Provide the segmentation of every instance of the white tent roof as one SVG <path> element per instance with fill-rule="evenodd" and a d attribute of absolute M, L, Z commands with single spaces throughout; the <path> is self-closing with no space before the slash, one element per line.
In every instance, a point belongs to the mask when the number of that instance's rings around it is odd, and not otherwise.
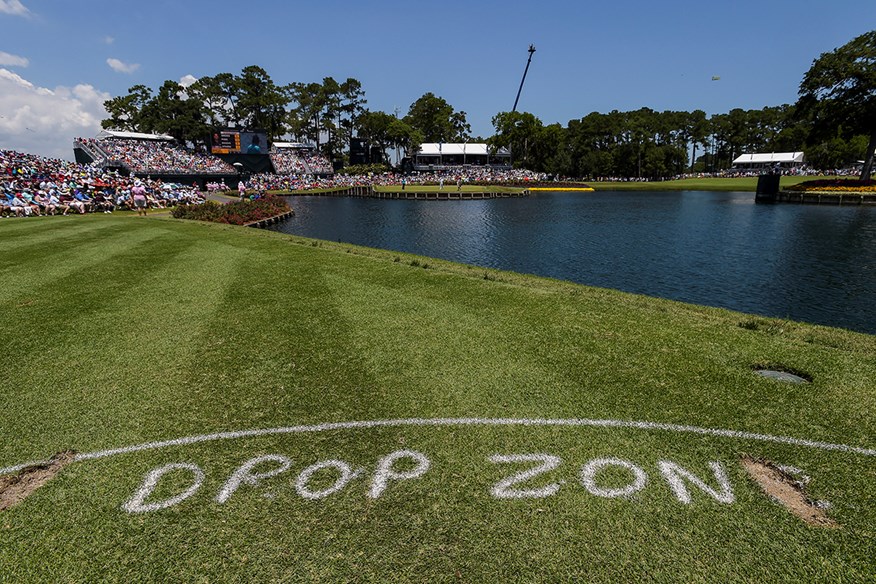
<path fill-rule="evenodd" d="M 150 140 L 158 140 L 171 141 L 175 139 L 171 136 L 167 135 L 151 134 L 132 132 L 105 130 L 103 130 L 97 135 L 97 139 L 116 138 Z"/>
<path fill-rule="evenodd" d="M 300 143 L 292 142 L 273 142 L 273 147 L 280 149 L 312 149 L 315 147 L 311 144 Z"/>
<path fill-rule="evenodd" d="M 477 155 L 486 156 L 488 152 L 487 144 L 483 143 L 425 143 L 420 145 L 419 155 L 428 156 L 451 155 Z"/>
<path fill-rule="evenodd" d="M 732 164 L 746 165 L 747 164 L 790 163 L 803 163 L 804 159 L 804 152 L 788 152 L 786 153 L 764 153 L 744 154 L 736 158 Z"/>

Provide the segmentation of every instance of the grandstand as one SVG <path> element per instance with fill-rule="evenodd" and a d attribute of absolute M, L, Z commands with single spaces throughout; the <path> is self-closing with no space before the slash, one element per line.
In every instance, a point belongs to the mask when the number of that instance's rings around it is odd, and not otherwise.
<path fill-rule="evenodd" d="M 451 170 L 457 167 L 477 166 L 484 167 L 490 167 L 497 170 L 506 170 L 511 168 L 511 153 L 503 147 L 492 153 L 486 143 L 423 143 L 410 164 L 413 170 L 422 171 L 432 171 Z"/>
<path fill-rule="evenodd" d="M 177 145 L 173 137 L 165 135 L 105 130 L 98 134 L 96 138 L 75 138 L 74 143 L 74 154 L 77 162 L 84 164 L 94 164 L 103 169 L 118 171 L 125 175 L 151 176 L 174 182 L 197 182 L 203 184 L 211 180 L 228 179 L 233 181 L 238 174 L 238 170 L 226 161 L 219 157 L 191 151 Z"/>
<path fill-rule="evenodd" d="M 215 174 L 235 174 L 235 169 L 231 165 L 216 157 L 189 151 L 177 145 L 172 137 L 164 135 L 109 131 L 104 130 L 94 139 L 77 138 L 74 143 L 74 151 L 79 162 L 95 162 L 106 168 L 117 168 L 138 174 L 165 173 L 182 175 Z"/>
<path fill-rule="evenodd" d="M 86 165 L 9 150 L 0 150 L 0 216 L 10 215 L 21 216 L 65 214 L 83 214 L 93 212 L 110 213 L 118 209 L 132 208 L 131 189 L 137 183 L 144 185 L 146 190 L 147 206 L 153 208 L 165 208 L 181 204 L 197 204 L 204 200 L 190 180 L 182 184 L 163 181 L 158 178 L 142 180 L 120 174 L 94 163 Z M 97 154 L 99 146 L 83 142 L 84 147 Z"/>
<path fill-rule="evenodd" d="M 79 164 L 93 164 L 103 169 L 116 170 L 125 175 L 152 176 L 176 182 L 199 182 L 203 188 L 209 183 L 224 180 L 237 181 L 241 174 L 272 172 L 283 175 L 310 175 L 323 177 L 333 175 L 333 167 L 327 157 L 316 152 L 312 145 L 286 142 L 274 142 L 269 156 L 262 153 L 244 152 L 239 149 L 240 136 L 248 137 L 256 134 L 227 130 L 217 133 L 214 142 L 219 143 L 224 140 L 230 143 L 233 137 L 236 148 L 222 148 L 226 144 L 213 145 L 213 154 L 193 152 L 178 145 L 173 137 L 166 135 L 104 130 L 94 138 L 75 138 L 74 143 L 74 155 Z"/>
<path fill-rule="evenodd" d="M 270 154 L 275 173 L 282 175 L 297 175 L 308 174 L 318 176 L 325 176 L 333 174 L 333 167 L 327 157 L 316 152 L 313 146 L 308 144 L 285 142 L 275 142 Z"/>

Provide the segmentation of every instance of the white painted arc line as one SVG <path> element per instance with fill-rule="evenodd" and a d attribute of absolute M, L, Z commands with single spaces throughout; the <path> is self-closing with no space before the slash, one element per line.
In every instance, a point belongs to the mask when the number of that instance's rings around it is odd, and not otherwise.
<path fill-rule="evenodd" d="M 845 452 L 867 456 L 876 456 L 876 449 L 859 447 L 783 436 L 778 436 L 726 429 L 716 429 L 659 422 L 587 419 L 533 419 L 501 418 L 408 418 L 406 419 L 374 420 L 325 423 L 321 424 L 222 432 L 184 437 L 170 440 L 149 442 L 130 446 L 78 454 L 74 460 L 78 461 L 105 458 L 116 455 L 214 441 L 284 434 L 299 434 L 343 430 L 365 429 L 412 426 L 427 427 L 466 426 L 589 427 L 655 430 L 777 443 L 809 448 Z M 0 474 L 12 473 L 33 465 L 44 464 L 49 461 L 35 461 L 0 469 Z"/>

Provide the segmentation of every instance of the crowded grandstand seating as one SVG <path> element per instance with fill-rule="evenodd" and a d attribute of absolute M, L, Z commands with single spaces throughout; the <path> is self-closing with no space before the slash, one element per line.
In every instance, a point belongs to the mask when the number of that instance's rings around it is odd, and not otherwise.
<path fill-rule="evenodd" d="M 270 156 L 276 173 L 282 175 L 297 174 L 305 174 L 310 172 L 308 168 L 303 161 L 296 150 L 286 149 L 271 151 Z"/>
<path fill-rule="evenodd" d="M 105 171 L 97 164 L 82 165 L 67 161 L 7 150 L 0 150 L 0 216 L 26 216 L 97 212 L 110 213 L 116 210 L 132 208 L 131 189 L 139 179 Z M 146 188 L 148 205 L 153 208 L 166 208 L 181 204 L 196 204 L 204 201 L 197 187 L 146 179 L 142 181 Z"/>
<path fill-rule="evenodd" d="M 312 174 L 317 174 L 319 175 L 330 174 L 334 171 L 331 163 L 328 158 L 324 155 L 314 151 L 306 151 L 301 154 L 304 161 L 309 168 Z"/>
<path fill-rule="evenodd" d="M 282 175 L 300 175 L 304 174 L 323 175 L 332 174 L 334 169 L 331 163 L 327 157 L 312 150 L 283 148 L 271 151 L 271 159 L 276 173 Z"/>
<path fill-rule="evenodd" d="M 86 146 L 91 152 L 103 157 L 102 163 L 114 165 L 121 164 L 129 168 L 131 172 L 139 174 L 231 174 L 237 172 L 231 165 L 214 156 L 191 152 L 168 141 L 108 138 L 100 140 L 79 138 L 77 140 Z"/>

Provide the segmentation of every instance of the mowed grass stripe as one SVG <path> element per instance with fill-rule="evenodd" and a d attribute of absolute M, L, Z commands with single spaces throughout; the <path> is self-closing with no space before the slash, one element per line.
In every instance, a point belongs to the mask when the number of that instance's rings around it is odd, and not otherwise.
<path fill-rule="evenodd" d="M 68 293 L 75 293 L 75 289 L 64 286 L 62 280 L 70 278 L 76 280 L 84 273 L 119 256 L 131 254 L 135 249 L 146 249 L 155 241 L 161 238 L 161 233 L 153 229 L 140 229 L 124 221 L 108 219 L 98 222 L 82 218 L 86 223 L 85 228 L 69 230 L 65 229 L 53 231 L 53 238 L 12 251 L 5 257 L 3 269 L 3 287 L 7 292 L 6 298 L 18 304 L 42 304 L 44 308 L 51 309 L 60 295 Z M 51 296 L 38 296 L 40 287 L 51 292 Z"/>
<path fill-rule="evenodd" d="M 195 350 L 199 366 L 195 375 L 186 381 L 191 393 L 180 396 L 179 404 L 189 404 L 203 416 L 201 428 L 228 429 L 255 421 L 260 425 L 284 425 L 290 420 L 321 420 L 323 416 L 344 416 L 351 412 L 368 417 L 381 414 L 383 410 L 371 394 L 372 378 L 360 364 L 363 358 L 350 347 L 351 326 L 337 309 L 334 293 L 324 282 L 324 263 L 310 261 L 310 251 L 268 240 L 247 251 L 247 259 L 234 273 L 205 336 Z"/>
<path fill-rule="evenodd" d="M 57 217 L 47 217 L 31 218 L 6 222 L 0 222 L 0 245 L 5 252 L 17 252 L 21 250 L 40 247 L 49 241 L 55 244 L 48 249 L 63 248 L 63 243 L 68 237 L 72 240 L 81 239 L 79 235 L 88 234 L 97 236 L 105 230 L 114 230 L 118 229 L 123 218 L 117 216 L 99 215 L 87 215 L 83 216 Z M 16 257 L 4 254 L 3 261 Z M 126 229 L 134 227 L 130 224 Z"/>
<path fill-rule="evenodd" d="M 543 389 L 561 384 L 556 371 L 539 367 L 520 346 L 521 337 L 507 319 L 496 316 L 496 302 L 478 301 L 491 287 L 493 294 L 510 297 L 520 293 L 514 289 L 496 290 L 496 284 L 398 264 L 388 264 L 383 270 L 369 269 L 373 278 L 364 273 L 349 281 L 337 275 L 336 287 L 346 289 L 345 315 L 356 323 L 358 351 L 365 356 L 381 383 L 375 390 L 392 396 L 392 401 L 400 406 L 395 416 L 467 415 L 475 413 L 498 416 L 527 411 L 527 415 L 545 410 Z M 392 291 L 385 289 L 386 281 L 392 284 Z"/>
<path fill-rule="evenodd" d="M 17 309 L 9 340 L 17 335 L 32 346 L 29 351 L 38 357 L 31 366 L 22 367 L 13 360 L 7 362 L 5 390 L 13 415 L 3 422 L 3 432 L 9 436 L 0 447 L 5 457 L 24 448 L 29 456 L 40 457 L 68 447 L 80 450 L 112 445 L 120 435 L 135 441 L 154 437 L 169 404 L 174 404 L 190 367 L 198 365 L 194 355 L 211 322 L 211 314 L 219 308 L 234 271 L 246 261 L 244 253 L 194 238 L 174 238 L 137 241 L 133 249 L 122 247 L 115 256 L 98 255 L 88 269 L 53 284 L 72 293 L 55 297 L 50 310 L 35 305 Z M 179 422 L 185 419 L 185 411 L 175 410 Z"/>
<path fill-rule="evenodd" d="M 0 389 L 16 392 L 9 415 L 0 418 L 3 464 L 45 457 L 43 450 L 80 435 L 87 452 L 213 432 L 359 420 L 467 415 L 526 418 L 601 418 L 667 421 L 746 431 L 782 428 L 777 434 L 873 448 L 876 364 L 871 336 L 742 315 L 397 254 L 234 228 L 148 219 L 137 228 L 159 234 L 148 245 L 73 277 L 46 282 L 62 300 L 57 310 L 17 309 L 16 324 L 5 328 L 9 346 L 87 347 L 85 358 L 24 369 L 13 351 L 4 352 Z M 872 580 L 876 465 L 857 454 L 719 437 L 614 428 L 498 427 L 390 427 L 264 436 L 190 444 L 78 462 L 1 518 L 0 573 L 13 581 L 301 581 L 839 581 Z M 828 531 L 807 527 L 749 482 L 738 459 L 745 452 L 799 467 L 812 476 L 809 494 L 832 502 L 830 513 L 844 528 Z M 167 510 L 131 515 L 121 509 L 151 469 L 182 462 L 199 465 L 207 477 L 197 494 Z M 613 455 L 640 466 L 649 475 L 645 489 L 625 499 L 589 494 L 581 483 L 582 464 Z M 492 454 L 546 453 L 563 459 L 560 468 L 516 485 L 525 489 L 560 484 L 555 496 L 514 500 L 494 499 L 491 486 L 530 465 L 491 463 Z M 658 470 L 658 460 L 675 460 L 714 486 L 709 461 L 725 465 L 737 501 L 723 504 L 694 487 L 690 505 L 679 502 Z M 295 478 L 309 465 L 328 460 L 347 460 L 360 474 L 338 492 L 317 502 L 298 496 Z M 420 479 L 394 480 L 378 500 L 368 496 L 380 457 L 403 448 L 422 452 L 433 464 Z M 225 504 L 215 497 L 243 462 L 266 453 L 289 457 L 290 471 L 241 487 Z M 783 361 L 811 372 L 814 384 L 793 387 L 749 377 L 737 362 L 753 359 Z M 153 497 L 160 500 L 184 489 L 190 476 L 168 475 Z M 628 485 L 630 474 L 614 468 L 597 477 L 603 487 Z M 65 289 L 77 283 L 98 295 L 90 305 Z M 337 474 L 315 474 L 310 487 L 328 487 Z M 144 291 L 153 302 L 135 302 Z"/>

